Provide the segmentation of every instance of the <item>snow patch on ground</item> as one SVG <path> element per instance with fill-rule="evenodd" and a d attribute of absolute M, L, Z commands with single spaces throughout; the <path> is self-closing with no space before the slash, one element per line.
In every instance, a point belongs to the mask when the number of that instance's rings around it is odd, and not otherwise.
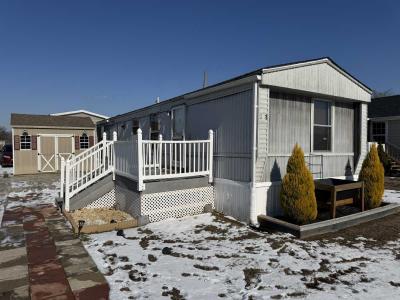
<path fill-rule="evenodd" d="M 400 205 L 400 195 L 399 191 L 393 190 L 385 190 L 383 198 L 383 202 L 394 203 L 399 203 Z"/>
<path fill-rule="evenodd" d="M 8 175 L 13 175 L 13 167 L 4 167 L 0 166 L 0 179 L 2 176 L 3 178 L 6 173 L 6 177 Z"/>
<path fill-rule="evenodd" d="M 400 241 L 396 239 L 378 248 L 368 245 L 371 240 L 360 236 L 351 244 L 342 243 L 344 239 L 305 241 L 298 240 L 287 234 L 258 232 L 230 220 L 209 214 L 203 214 L 197 216 L 166 220 L 139 228 L 124 230 L 125 238 L 113 232 L 91 235 L 84 244 L 99 268 L 105 275 L 111 287 L 111 299 L 127 299 L 131 296 L 140 299 L 165 299 L 175 294 L 175 299 L 215 299 L 222 297 L 229 299 L 261 299 L 280 298 L 335 299 L 339 298 L 364 299 L 398 298 L 400 281 Z M 386 201 L 400 198 L 400 192 L 388 191 L 385 195 Z"/>
<path fill-rule="evenodd" d="M 341 237 L 308 241 L 297 240 L 288 234 L 257 232 L 228 218 L 223 218 L 209 214 L 204 214 L 196 216 L 176 219 L 171 219 L 141 227 L 124 231 L 125 237 L 117 235 L 115 231 L 86 236 L 85 246 L 99 268 L 106 276 L 111 288 L 111 299 L 166 299 L 174 297 L 174 299 L 263 299 L 278 298 L 293 299 L 297 298 L 316 299 L 392 299 L 399 298 L 400 287 L 400 240 L 396 237 L 385 243 L 378 244 L 362 236 L 355 238 L 353 242 Z M 58 181 L 35 182 L 13 178 L 7 190 L 0 190 L 0 217 L 3 213 L 5 204 L 10 208 L 21 206 L 33 206 L 52 203 L 57 195 L 59 186 Z M 400 203 L 400 191 L 386 190 L 384 197 L 385 202 Z M 1 243 L 17 243 L 5 236 Z"/>

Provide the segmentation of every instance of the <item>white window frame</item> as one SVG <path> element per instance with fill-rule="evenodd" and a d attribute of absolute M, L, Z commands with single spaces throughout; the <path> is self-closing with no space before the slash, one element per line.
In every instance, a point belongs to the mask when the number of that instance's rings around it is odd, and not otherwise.
<path fill-rule="evenodd" d="M 32 148 L 32 136 L 28 134 L 28 133 L 25 129 L 20 136 L 20 150 L 25 151 L 30 151 Z M 23 148 L 22 145 L 25 144 L 29 144 L 29 148 Z M 22 140 L 24 137 L 24 139 L 28 138 L 29 136 L 29 141 L 28 143 L 25 139 L 24 143 Z"/>
<path fill-rule="evenodd" d="M 88 137 L 87 133 L 84 132 L 79 138 L 79 149 L 86 149 L 90 148 L 89 141 L 89 135 Z M 82 144 L 87 144 L 87 147 L 82 147 Z M 87 141 L 82 141 L 83 137 L 84 139 L 86 136 Z"/>
<path fill-rule="evenodd" d="M 310 124 L 311 140 L 311 154 L 322 154 L 333 153 L 334 151 L 334 141 L 335 129 L 334 131 L 335 125 L 335 102 L 331 100 L 318 98 L 313 98 L 311 101 L 311 120 Z M 331 129 L 330 140 L 331 138 L 330 145 L 331 145 L 330 150 L 314 150 L 314 125 L 315 127 L 314 120 L 314 105 L 316 101 L 327 102 L 331 103 L 330 104 L 330 116 L 331 124 L 329 125 L 319 125 L 317 124 L 316 126 L 326 127 L 330 127 Z"/>
<path fill-rule="evenodd" d="M 176 138 L 174 135 L 174 121 L 175 111 L 180 110 L 178 109 L 183 109 L 184 118 L 183 121 L 183 128 L 182 139 L 185 140 L 186 128 L 186 109 L 185 105 L 180 105 L 172 108 L 171 109 L 171 139 L 175 139 Z"/>

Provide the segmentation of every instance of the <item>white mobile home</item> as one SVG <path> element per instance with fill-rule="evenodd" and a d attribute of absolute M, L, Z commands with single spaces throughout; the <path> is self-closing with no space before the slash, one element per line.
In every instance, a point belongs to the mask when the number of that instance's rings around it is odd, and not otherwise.
<path fill-rule="evenodd" d="M 217 210 L 247 222 L 256 223 L 258 214 L 280 214 L 279 196 L 280 182 L 285 173 L 287 161 L 295 144 L 299 143 L 304 151 L 311 170 L 316 178 L 353 176 L 359 172 L 367 147 L 367 106 L 371 98 L 371 90 L 328 58 L 311 60 L 263 68 L 220 83 L 127 113 L 113 117 L 98 124 L 99 131 L 110 137 L 114 131 L 119 142 L 107 141 L 112 148 L 109 160 L 104 160 L 108 174 L 113 174 L 113 189 L 107 196 L 138 216 L 150 215 L 149 221 L 186 213 L 194 213 L 199 210 L 186 208 L 195 206 L 196 201 L 202 205 L 210 204 Z M 74 206 L 73 195 L 84 189 L 68 187 L 69 210 L 90 204 L 86 200 Z M 67 176 L 74 177 L 73 170 L 79 164 L 76 160 L 68 166 Z M 156 211 L 160 214 L 157 218 L 150 217 Z M 82 183 L 81 187 L 90 186 L 90 178 L 88 183 Z M 96 173 L 95 179 L 102 177 Z M 137 134 L 139 127 L 142 134 Z M 75 183 L 79 187 L 79 179 Z"/>

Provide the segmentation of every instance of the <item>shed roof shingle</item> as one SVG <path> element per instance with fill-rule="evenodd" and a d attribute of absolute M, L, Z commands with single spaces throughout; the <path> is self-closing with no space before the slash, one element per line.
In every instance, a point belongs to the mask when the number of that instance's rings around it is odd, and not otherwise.
<path fill-rule="evenodd" d="M 84 117 L 62 116 L 39 115 L 25 114 L 19 114 L 13 113 L 12 112 L 10 126 L 22 126 L 45 127 L 52 127 L 56 128 L 60 127 L 75 128 L 94 128 L 95 124 L 93 122 L 90 117 Z"/>
<path fill-rule="evenodd" d="M 370 105 L 369 103 L 368 112 L 368 117 L 370 118 L 387 117 L 400 116 L 400 95 L 393 95 L 395 96 L 391 96 L 376 98 L 372 99 Z"/>

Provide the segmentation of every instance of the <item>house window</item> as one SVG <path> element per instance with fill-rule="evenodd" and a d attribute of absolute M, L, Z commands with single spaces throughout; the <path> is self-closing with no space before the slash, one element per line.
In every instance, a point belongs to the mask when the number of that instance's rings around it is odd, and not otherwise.
<path fill-rule="evenodd" d="M 31 149 L 31 137 L 32 136 L 28 135 L 27 131 L 24 131 L 22 135 L 20 137 L 20 149 L 26 150 Z"/>
<path fill-rule="evenodd" d="M 385 142 L 386 129 L 385 124 L 386 126 L 385 122 L 372 122 L 372 140 L 380 144 L 384 144 Z"/>
<path fill-rule="evenodd" d="M 153 140 L 157 140 L 160 133 L 160 123 L 157 115 L 155 114 L 151 114 L 150 117 L 150 133 L 151 131 L 150 139 Z"/>
<path fill-rule="evenodd" d="M 80 138 L 80 149 L 88 149 L 89 147 L 89 139 L 86 133 L 83 133 L 81 137 Z"/>
<path fill-rule="evenodd" d="M 173 139 L 184 139 L 185 132 L 185 108 L 184 106 L 180 106 L 172 109 L 172 133 Z"/>
<path fill-rule="evenodd" d="M 138 120 L 133 120 L 132 123 L 132 132 L 135 136 L 137 133 L 137 131 L 139 128 L 140 127 L 139 122 Z"/>
<path fill-rule="evenodd" d="M 314 113 L 313 136 L 313 151 L 331 151 L 331 143 L 332 135 L 331 137 L 332 130 L 331 103 L 327 101 L 323 101 L 316 100 L 314 103 Z"/>

